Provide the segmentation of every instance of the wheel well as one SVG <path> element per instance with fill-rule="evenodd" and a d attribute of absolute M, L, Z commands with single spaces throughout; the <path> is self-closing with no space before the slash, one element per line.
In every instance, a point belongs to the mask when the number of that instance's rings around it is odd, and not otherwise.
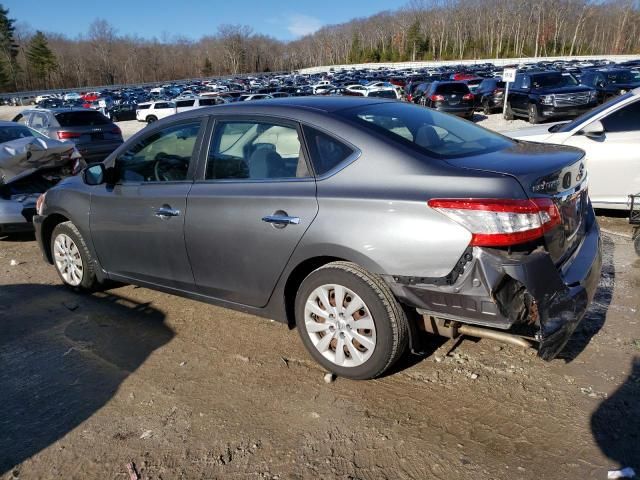
<path fill-rule="evenodd" d="M 305 260 L 294 268 L 287 279 L 284 290 L 285 303 L 287 323 L 291 329 L 295 326 L 295 301 L 297 292 L 299 287 L 302 282 L 310 273 L 326 264 L 337 261 L 345 261 L 344 259 L 336 257 L 324 256 L 319 257 L 315 257 Z"/>
<path fill-rule="evenodd" d="M 49 263 L 53 264 L 53 260 L 51 251 L 50 246 L 51 242 L 51 238 L 54 228 L 59 224 L 70 220 L 64 216 L 60 214 L 52 214 L 47 217 L 44 221 L 42 227 L 42 240 L 44 249 L 47 259 Z"/>

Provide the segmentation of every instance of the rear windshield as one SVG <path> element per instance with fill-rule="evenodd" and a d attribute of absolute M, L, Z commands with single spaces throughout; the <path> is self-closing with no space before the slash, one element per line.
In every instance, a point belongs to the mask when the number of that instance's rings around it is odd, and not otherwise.
<path fill-rule="evenodd" d="M 357 123 L 364 128 L 377 133 L 392 141 L 402 144 L 419 152 L 436 158 L 449 159 L 489 153 L 507 148 L 515 144 L 512 140 L 463 120 L 409 103 L 397 102 L 391 102 L 382 104 L 373 104 L 347 109 L 337 112 L 341 116 Z"/>
<path fill-rule="evenodd" d="M 105 125 L 110 123 L 110 120 L 99 112 L 91 110 L 85 111 L 76 111 L 59 113 L 55 115 L 58 122 L 62 127 L 87 126 L 92 126 Z"/>
<path fill-rule="evenodd" d="M 467 85 L 463 83 L 449 83 L 447 84 L 441 84 L 436 87 L 435 93 L 442 94 L 466 94 L 470 92 Z"/>
<path fill-rule="evenodd" d="M 397 98 L 395 91 L 391 90 L 380 90 L 382 91 L 377 91 L 369 92 L 368 96 L 371 97 L 377 97 L 395 99 Z"/>

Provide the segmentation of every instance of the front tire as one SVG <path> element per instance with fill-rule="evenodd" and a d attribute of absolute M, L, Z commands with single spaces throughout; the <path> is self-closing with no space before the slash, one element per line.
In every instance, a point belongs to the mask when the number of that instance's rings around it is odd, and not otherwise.
<path fill-rule="evenodd" d="M 370 379 L 380 376 L 404 354 L 407 348 L 409 327 L 405 313 L 388 287 L 381 278 L 352 263 L 346 262 L 332 262 L 314 271 L 302 282 L 296 297 L 295 308 L 296 324 L 303 343 L 313 358 L 326 369 L 340 376 L 353 379 Z"/>
<path fill-rule="evenodd" d="M 150 124 L 158 120 L 157 119 L 155 116 L 148 116 L 146 120 L 148 124 Z"/>
<path fill-rule="evenodd" d="M 65 285 L 76 290 L 83 290 L 90 291 L 95 290 L 99 284 L 95 272 L 95 263 L 91 255 L 83 238 L 75 225 L 72 222 L 68 221 L 59 224 L 54 228 L 51 239 L 51 250 L 55 268 L 60 278 Z"/>

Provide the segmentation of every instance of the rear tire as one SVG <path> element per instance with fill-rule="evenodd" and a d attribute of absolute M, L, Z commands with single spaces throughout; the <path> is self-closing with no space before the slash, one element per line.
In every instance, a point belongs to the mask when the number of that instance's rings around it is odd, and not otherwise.
<path fill-rule="evenodd" d="M 511 121 L 515 118 L 513 110 L 512 110 L 510 102 L 507 102 L 505 109 L 504 118 L 506 120 Z"/>
<path fill-rule="evenodd" d="M 68 221 L 58 224 L 54 229 L 51 238 L 51 250 L 55 268 L 60 278 L 65 285 L 75 290 L 93 291 L 100 285 L 96 276 L 96 264 L 82 236 L 75 225 L 72 222 Z"/>
<path fill-rule="evenodd" d="M 492 114 L 491 113 L 491 109 L 489 106 L 487 101 L 484 101 L 482 107 L 483 114 L 488 115 Z"/>
<path fill-rule="evenodd" d="M 156 121 L 157 121 L 157 117 L 156 117 L 152 115 L 146 118 L 147 123 L 150 124 Z"/>
<path fill-rule="evenodd" d="M 531 103 L 530 105 L 529 103 L 528 114 L 528 120 L 530 124 L 535 124 L 539 123 L 539 119 L 538 108 L 536 104 L 535 103 Z"/>
<path fill-rule="evenodd" d="M 340 376 L 353 379 L 370 379 L 380 376 L 404 354 L 408 346 L 409 325 L 403 310 L 384 281 L 378 276 L 370 273 L 356 264 L 345 262 L 332 262 L 316 270 L 306 277 L 300 286 L 295 301 L 296 324 L 302 341 L 312 357 L 326 369 Z"/>
<path fill-rule="evenodd" d="M 639 257 L 640 255 L 640 235 L 638 235 L 634 240 L 634 246 L 635 252 Z"/>

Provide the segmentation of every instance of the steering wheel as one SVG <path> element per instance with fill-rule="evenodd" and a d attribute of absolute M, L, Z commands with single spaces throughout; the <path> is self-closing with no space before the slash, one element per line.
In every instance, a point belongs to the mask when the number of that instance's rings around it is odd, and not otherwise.
<path fill-rule="evenodd" d="M 155 181 L 175 181 L 184 180 L 188 167 L 188 163 L 185 159 L 164 153 L 165 152 L 160 152 L 155 156 L 154 173 Z"/>

